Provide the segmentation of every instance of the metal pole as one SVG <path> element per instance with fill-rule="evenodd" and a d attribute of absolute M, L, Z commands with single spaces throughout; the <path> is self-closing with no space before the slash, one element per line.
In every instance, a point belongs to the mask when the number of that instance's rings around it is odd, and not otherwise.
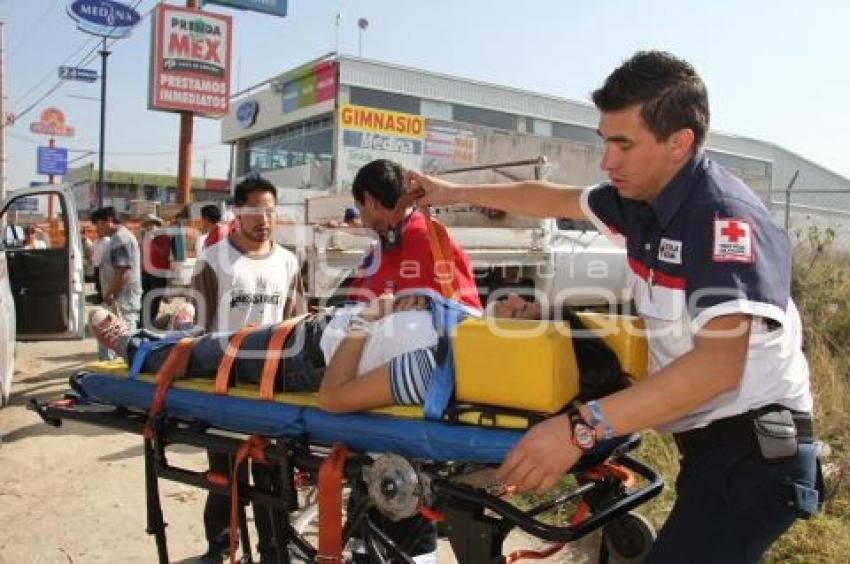
<path fill-rule="evenodd" d="M 54 148 L 55 146 L 55 138 L 51 137 L 48 142 L 48 147 L 50 148 Z M 52 174 L 48 174 L 48 184 L 53 184 L 54 182 L 54 175 Z M 49 201 L 52 202 L 52 199 Z"/>
<path fill-rule="evenodd" d="M 791 190 L 797 179 L 799 175 L 799 170 L 800 169 L 796 170 L 789 183 L 785 191 L 786 200 L 785 201 L 785 215 L 784 224 L 786 232 L 788 232 L 790 225 L 790 218 L 791 196 Z"/>
<path fill-rule="evenodd" d="M 99 163 L 99 171 L 98 192 L 97 201 L 98 207 L 103 207 L 105 195 L 105 173 L 104 164 L 105 142 L 106 99 L 107 91 L 107 58 L 110 53 L 106 48 L 106 37 L 102 38 L 102 48 L 100 52 L 102 58 L 101 77 L 101 101 L 100 130 Z"/>
<path fill-rule="evenodd" d="M 177 199 L 178 203 L 183 204 L 191 203 L 192 157 L 193 131 L 193 112 L 183 111 L 180 114 L 180 130 L 178 158 Z M 187 0 L 186 7 L 192 9 L 197 9 L 197 0 Z"/>

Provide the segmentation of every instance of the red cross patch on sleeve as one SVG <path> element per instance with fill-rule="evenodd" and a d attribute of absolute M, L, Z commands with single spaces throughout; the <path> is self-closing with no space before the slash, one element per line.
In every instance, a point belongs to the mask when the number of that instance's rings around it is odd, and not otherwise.
<path fill-rule="evenodd" d="M 752 263 L 754 259 L 754 247 L 751 227 L 749 223 L 738 219 L 731 218 L 727 219 L 714 219 L 714 228 L 713 259 L 716 262 L 733 262 Z"/>

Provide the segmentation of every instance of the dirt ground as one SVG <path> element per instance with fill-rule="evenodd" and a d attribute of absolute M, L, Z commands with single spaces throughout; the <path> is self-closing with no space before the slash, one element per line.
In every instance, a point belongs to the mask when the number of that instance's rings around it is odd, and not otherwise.
<path fill-rule="evenodd" d="M 66 389 L 68 376 L 87 362 L 95 359 L 96 344 L 92 338 L 81 341 L 19 343 L 11 404 L 0 410 L 0 563 L 31 564 L 152 563 L 157 561 L 154 538 L 146 534 L 142 446 L 140 436 L 67 421 L 58 429 L 43 423 L 37 415 L 24 407 L 31 398 L 56 399 Z M 167 527 L 169 555 L 173 563 L 190 563 L 205 550 L 202 522 L 204 491 L 161 479 L 160 490 Z M 170 462 L 202 470 L 206 459 L 202 452 L 186 447 L 171 450 Z M 519 535 L 512 535 L 506 544 L 506 552 L 522 548 L 541 548 L 545 543 Z M 582 552 L 569 554 L 562 552 L 542 562 L 588 562 L 596 560 Z M 456 562 L 446 542 L 441 540 L 438 554 L 440 564 Z"/>

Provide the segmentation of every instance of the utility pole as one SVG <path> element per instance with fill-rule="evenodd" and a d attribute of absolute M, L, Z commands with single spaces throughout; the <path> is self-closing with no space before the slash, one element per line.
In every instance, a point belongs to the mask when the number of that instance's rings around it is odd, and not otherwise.
<path fill-rule="evenodd" d="M 102 59 L 101 75 L 100 120 L 99 167 L 99 176 L 97 196 L 98 208 L 103 207 L 105 195 L 105 171 L 104 167 L 105 137 L 106 103 L 107 75 L 107 58 L 110 53 L 107 48 L 105 35 L 102 39 L 102 48 L 100 52 Z"/>
<path fill-rule="evenodd" d="M 187 204 L 191 202 L 192 158 L 193 132 L 193 113 L 188 111 L 180 111 L 180 132 L 178 160 L 177 196 L 179 204 Z M 187 8 L 194 9 L 198 9 L 197 0 L 187 0 L 186 4 Z"/>
<path fill-rule="evenodd" d="M 10 125 L 6 117 L 5 108 L 5 68 L 4 31 L 5 22 L 0 21 L 0 127 L 2 127 L 2 131 L 0 131 L 0 202 L 6 197 L 6 161 L 5 148 L 6 128 Z"/>

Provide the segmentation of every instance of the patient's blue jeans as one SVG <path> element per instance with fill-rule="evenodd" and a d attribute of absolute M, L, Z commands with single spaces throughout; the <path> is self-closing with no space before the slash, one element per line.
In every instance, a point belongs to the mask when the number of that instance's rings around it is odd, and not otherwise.
<path fill-rule="evenodd" d="M 243 340 L 233 368 L 233 378 L 240 383 L 258 383 L 267 356 L 271 354 L 281 354 L 275 386 L 275 391 L 318 391 L 325 364 L 319 344 L 323 327 L 319 321 L 308 319 L 298 324 L 287 339 L 283 350 L 267 351 L 269 339 L 276 326 L 272 325 L 258 328 L 250 332 Z M 142 372 L 155 373 L 166 360 L 177 338 L 189 336 L 195 338 L 186 375 L 188 377 L 214 377 L 233 333 L 213 333 L 198 335 L 194 331 L 173 332 L 163 336 L 141 330 L 128 339 L 123 354 L 129 365 L 145 341 L 170 341 L 166 345 L 157 347 L 148 352 L 142 365 Z"/>

